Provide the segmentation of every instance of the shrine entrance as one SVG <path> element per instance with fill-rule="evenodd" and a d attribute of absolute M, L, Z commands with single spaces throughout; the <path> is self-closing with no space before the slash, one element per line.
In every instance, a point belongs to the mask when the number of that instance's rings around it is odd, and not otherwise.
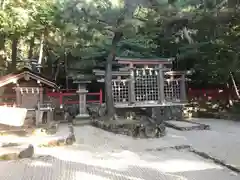
<path fill-rule="evenodd" d="M 20 91 L 21 94 L 20 99 L 20 107 L 23 107 L 29 109 L 33 109 L 37 104 L 40 98 L 40 96 L 39 89 L 35 87 L 33 88 L 28 87 L 26 88 L 21 88 Z"/>

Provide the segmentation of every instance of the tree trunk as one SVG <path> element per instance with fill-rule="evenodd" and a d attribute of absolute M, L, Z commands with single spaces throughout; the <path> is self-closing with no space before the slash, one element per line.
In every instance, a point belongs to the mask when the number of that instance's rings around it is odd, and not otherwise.
<path fill-rule="evenodd" d="M 5 56 L 5 36 L 4 34 L 0 34 L 0 64 L 1 66 L 5 64 L 6 57 Z M 5 87 L 1 87 L 0 90 L 0 95 L 1 97 L 4 93 Z M 4 99 L 0 98 L 0 102 L 4 101 L 2 100 Z M 2 71 L 0 74 L 1 75 L 3 75 Z"/>
<path fill-rule="evenodd" d="M 34 45 L 35 37 L 32 37 L 29 43 L 29 48 L 28 55 L 28 59 L 32 59 L 33 55 L 33 51 L 34 47 L 35 43 Z"/>
<path fill-rule="evenodd" d="M 68 62 L 67 59 L 68 61 L 67 56 L 67 54 L 64 49 L 64 65 L 66 80 L 66 89 L 68 90 L 69 89 L 68 78 Z"/>
<path fill-rule="evenodd" d="M 6 38 L 4 34 L 0 34 L 0 66 L 4 65 L 5 63 L 6 58 L 5 53 L 5 39 L 6 41 L 5 37 Z"/>
<path fill-rule="evenodd" d="M 5 8 L 5 0 L 0 0 L 0 6 L 1 10 L 4 10 Z"/>
<path fill-rule="evenodd" d="M 57 60 L 57 65 L 54 77 L 54 80 L 57 81 L 57 78 L 59 74 L 60 70 L 60 68 L 61 60 L 59 60 L 61 59 Z"/>
<path fill-rule="evenodd" d="M 45 51 L 45 56 L 47 57 L 46 61 L 47 67 L 44 68 L 43 71 L 44 69 L 44 74 L 45 76 L 51 78 L 49 79 L 54 78 L 54 70 L 52 61 L 48 46 L 49 45 L 45 44 L 45 49 L 44 53 Z"/>
<path fill-rule="evenodd" d="M 228 88 L 226 88 L 228 96 L 228 102 L 227 103 L 229 107 L 232 107 L 233 106 L 233 102 L 232 98 L 231 93 L 232 92 L 230 87 L 228 82 L 227 84 L 226 82 L 226 87 Z"/>
<path fill-rule="evenodd" d="M 236 94 L 238 99 L 240 99 L 240 96 L 239 91 L 234 78 L 232 73 L 230 71 L 230 77 L 232 81 L 234 88 Z"/>
<path fill-rule="evenodd" d="M 11 54 L 12 59 L 11 68 L 11 72 L 12 72 L 16 71 L 17 59 L 17 49 L 19 38 L 17 36 L 13 36 L 12 41 L 12 56 Z"/>
<path fill-rule="evenodd" d="M 189 44 L 193 44 L 194 42 L 189 33 L 186 26 L 183 28 L 183 32 L 184 36 L 187 40 Z"/>
<path fill-rule="evenodd" d="M 107 111 L 107 115 L 109 119 L 113 119 L 115 115 L 115 111 L 113 98 L 112 89 L 112 63 L 115 58 L 116 54 L 116 50 L 118 42 L 120 41 L 123 35 L 123 33 L 121 32 L 115 32 L 112 42 L 112 44 L 110 52 L 107 58 L 106 70 L 105 79 L 106 103 Z"/>
<path fill-rule="evenodd" d="M 39 55 L 38 64 L 41 65 L 42 63 L 43 52 L 44 40 L 44 33 L 42 33 L 40 41 L 40 48 Z"/>

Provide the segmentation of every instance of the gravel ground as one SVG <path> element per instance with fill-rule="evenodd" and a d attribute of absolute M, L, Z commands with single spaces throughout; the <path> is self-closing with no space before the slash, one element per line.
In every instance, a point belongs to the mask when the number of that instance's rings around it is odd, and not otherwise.
<path fill-rule="evenodd" d="M 218 159 L 224 160 L 228 164 L 230 164 L 240 169 L 240 154 L 239 156 L 240 148 L 240 122 L 236 122 L 232 121 L 215 119 L 193 119 L 194 121 L 210 125 L 211 130 L 199 131 L 188 131 L 183 132 L 170 129 L 167 131 L 169 132 L 166 138 L 173 137 L 173 140 L 176 135 L 180 139 L 182 139 L 182 143 L 190 145 L 199 151 L 204 152 Z"/>
<path fill-rule="evenodd" d="M 239 155 L 240 149 L 239 139 L 240 131 L 240 124 L 231 121 L 211 120 L 206 119 L 201 122 L 211 125 L 212 130 L 208 131 L 193 131 L 185 132 L 168 129 L 168 133 L 166 137 L 158 139 L 133 139 L 129 137 L 121 135 L 117 135 L 89 126 L 75 127 L 75 133 L 77 140 L 76 144 L 68 147 L 52 148 L 44 148 L 36 149 L 36 153 L 42 157 L 36 157 L 30 160 L 0 162 L 0 180 L 77 180 L 81 179 L 102 180 L 110 179 L 133 180 L 168 180 L 172 179 L 177 180 L 236 180 L 240 179 L 239 175 L 225 168 L 185 150 L 146 151 L 146 149 L 150 149 L 180 145 L 190 145 L 197 150 L 209 153 L 220 159 L 224 159 L 228 163 L 236 166 L 240 165 Z"/>

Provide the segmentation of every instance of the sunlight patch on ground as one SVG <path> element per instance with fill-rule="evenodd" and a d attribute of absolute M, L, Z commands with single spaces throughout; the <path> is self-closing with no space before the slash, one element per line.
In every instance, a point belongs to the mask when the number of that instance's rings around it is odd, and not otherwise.
<path fill-rule="evenodd" d="M 197 171 L 211 169 L 222 169 L 221 167 L 216 165 L 212 163 L 205 162 L 201 160 L 197 160 L 195 161 L 191 160 L 179 159 L 173 159 L 169 160 L 160 162 L 142 162 L 141 166 L 142 165 L 146 166 L 144 167 L 154 168 L 161 171 L 165 172 L 169 172 L 174 173 L 178 172 Z M 143 164 L 146 163 L 145 165 Z"/>
<path fill-rule="evenodd" d="M 118 152 L 112 152 L 96 153 L 98 152 L 93 153 L 88 151 L 70 150 L 63 149 L 60 149 L 52 151 L 51 155 L 62 160 L 71 161 L 73 162 L 96 166 L 104 168 L 108 168 L 114 170 L 120 170 L 124 171 L 131 167 L 138 166 L 144 168 L 148 168 L 155 169 L 162 172 L 171 173 L 183 172 L 192 171 L 197 171 L 211 169 L 222 169 L 222 167 L 218 166 L 213 163 L 207 161 L 189 152 L 181 152 L 173 150 L 165 151 L 160 152 L 152 154 L 139 154 L 126 150 Z"/>
<path fill-rule="evenodd" d="M 41 161 L 31 161 L 33 162 L 29 163 L 30 166 L 35 166 L 44 167 L 48 166 L 46 167 L 51 167 L 52 165 L 52 164 Z"/>
<path fill-rule="evenodd" d="M 91 174 L 83 172 L 76 172 L 76 176 L 75 180 L 81 180 L 79 179 L 86 180 L 111 180 L 108 178 L 104 177 Z"/>
<path fill-rule="evenodd" d="M 170 134 L 167 136 L 174 138 L 182 139 L 187 140 L 187 138 L 183 136 L 173 135 L 175 134 Z"/>

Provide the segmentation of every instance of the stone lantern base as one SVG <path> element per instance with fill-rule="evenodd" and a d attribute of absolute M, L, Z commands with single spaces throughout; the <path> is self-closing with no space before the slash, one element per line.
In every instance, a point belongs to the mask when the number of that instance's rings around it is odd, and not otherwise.
<path fill-rule="evenodd" d="M 86 113 L 84 114 L 79 114 L 74 118 L 77 119 L 85 119 L 90 118 L 90 115 Z"/>

